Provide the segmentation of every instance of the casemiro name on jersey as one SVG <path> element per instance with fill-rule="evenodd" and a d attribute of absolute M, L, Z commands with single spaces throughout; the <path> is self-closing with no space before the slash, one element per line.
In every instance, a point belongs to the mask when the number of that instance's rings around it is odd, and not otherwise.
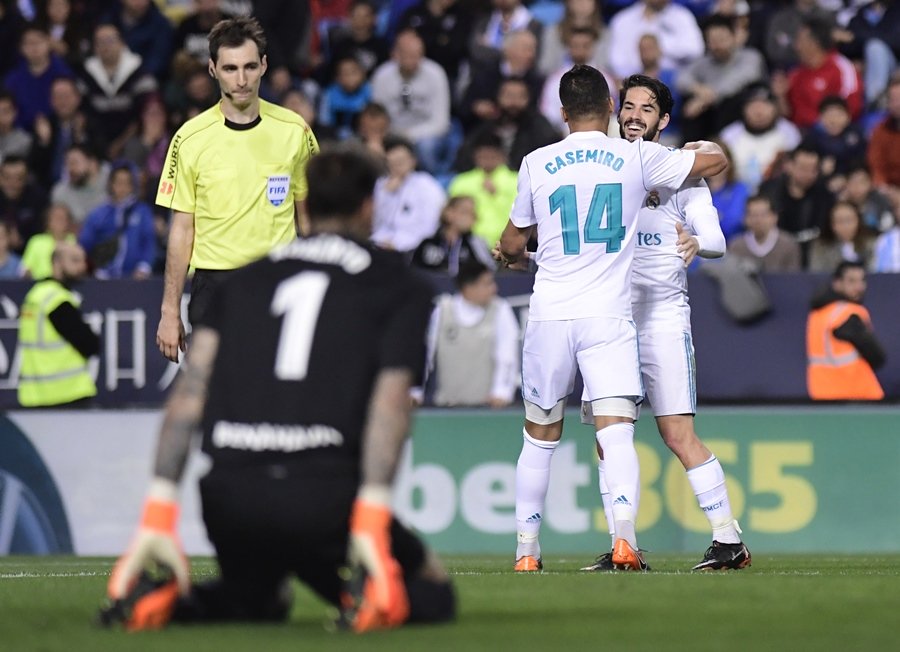
<path fill-rule="evenodd" d="M 544 169 L 550 174 L 554 174 L 561 169 L 569 165 L 585 163 L 591 163 L 605 166 L 617 171 L 621 170 L 624 164 L 623 158 L 614 156 L 614 154 L 601 149 L 578 149 L 566 151 L 562 156 L 556 156 L 554 160 L 548 162 L 544 165 Z"/>

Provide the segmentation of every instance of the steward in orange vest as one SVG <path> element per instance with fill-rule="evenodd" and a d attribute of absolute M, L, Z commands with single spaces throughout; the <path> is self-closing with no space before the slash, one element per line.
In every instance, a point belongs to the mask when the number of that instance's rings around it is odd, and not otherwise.
<path fill-rule="evenodd" d="M 810 397 L 815 400 L 881 400 L 884 393 L 873 371 L 885 363 L 885 353 L 874 334 L 868 310 L 861 304 L 866 287 L 865 270 L 860 263 L 844 261 L 840 264 L 833 275 L 830 288 L 813 299 L 807 325 L 807 384 Z"/>

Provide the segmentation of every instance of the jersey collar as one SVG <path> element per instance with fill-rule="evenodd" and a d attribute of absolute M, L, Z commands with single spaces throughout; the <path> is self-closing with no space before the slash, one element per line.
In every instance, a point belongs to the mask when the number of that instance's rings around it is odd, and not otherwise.
<path fill-rule="evenodd" d="M 590 139 L 595 138 L 599 135 L 604 137 L 608 137 L 606 133 L 599 131 L 580 131 L 574 132 L 566 136 L 565 140 L 573 140 Z"/>
<path fill-rule="evenodd" d="M 256 119 L 249 123 L 242 124 L 233 122 L 226 118 L 224 118 L 224 123 L 227 128 L 237 131 L 243 131 L 251 129 L 260 124 L 262 118 L 260 113 Z"/>

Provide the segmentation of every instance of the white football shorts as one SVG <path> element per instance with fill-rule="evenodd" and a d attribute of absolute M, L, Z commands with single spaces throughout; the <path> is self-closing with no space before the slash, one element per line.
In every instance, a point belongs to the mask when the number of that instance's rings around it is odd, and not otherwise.
<path fill-rule="evenodd" d="M 681 414 L 694 414 L 696 410 L 696 374 L 694 350 L 690 331 L 680 331 L 650 330 L 639 333 L 640 363 L 642 378 L 654 417 Z"/>
<path fill-rule="evenodd" d="M 641 397 L 644 393 L 640 377 L 637 332 L 633 322 L 614 318 L 585 318 L 571 320 L 549 321 L 528 321 L 523 340 L 522 375 L 522 396 L 547 411 L 573 391 L 576 369 L 580 369 L 585 387 L 585 395 L 591 399 L 614 397 Z"/>

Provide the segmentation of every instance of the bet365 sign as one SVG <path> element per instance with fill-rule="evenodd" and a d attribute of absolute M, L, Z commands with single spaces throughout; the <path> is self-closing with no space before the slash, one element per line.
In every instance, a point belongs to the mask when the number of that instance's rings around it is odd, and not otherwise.
<path fill-rule="evenodd" d="M 837 407 L 790 413 L 754 410 L 711 411 L 697 418 L 697 431 L 725 469 L 732 509 L 754 551 L 859 551 L 862 544 L 876 550 L 900 550 L 900 518 L 885 522 L 884 513 L 897 514 L 899 508 L 884 496 L 896 496 L 900 484 L 892 461 L 897 459 L 900 443 L 888 424 L 897 422 L 897 412 L 875 412 L 862 419 Z M 521 445 L 521 420 L 512 416 L 484 413 L 420 414 L 411 451 L 405 458 L 398 479 L 396 507 L 401 517 L 443 552 L 511 552 L 515 544 L 515 465 Z M 610 544 L 598 489 L 593 432 L 569 414 L 562 442 L 555 452 L 541 538 L 546 553 L 595 552 Z M 636 441 L 641 467 L 641 497 L 637 524 L 641 546 L 658 551 L 695 551 L 709 544 L 710 528 L 687 481 L 683 467 L 661 441 L 651 417 L 638 422 Z M 865 469 L 866 501 L 858 500 L 859 483 L 846 469 Z M 851 510 L 855 515 L 853 533 L 842 526 Z M 848 431 L 858 440 L 851 450 L 845 445 Z M 885 534 L 885 526 L 898 531 Z"/>

